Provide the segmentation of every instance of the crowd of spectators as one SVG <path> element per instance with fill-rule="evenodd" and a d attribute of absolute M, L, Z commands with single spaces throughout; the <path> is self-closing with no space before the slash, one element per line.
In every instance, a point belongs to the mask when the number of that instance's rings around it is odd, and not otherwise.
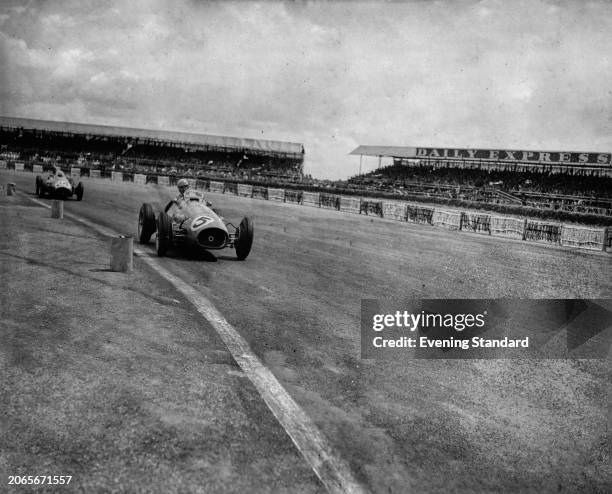
<path fill-rule="evenodd" d="M 76 160 L 80 156 L 88 154 L 95 155 L 101 158 L 111 159 L 121 153 L 126 146 L 118 140 L 102 137 L 89 137 L 82 135 L 77 135 L 32 131 L 26 131 L 3 128 L 0 131 L 0 142 L 3 147 L 19 151 L 23 159 L 28 159 L 35 155 L 43 155 L 66 160 Z"/>
<path fill-rule="evenodd" d="M 406 188 L 425 186 L 434 186 L 472 188 L 494 187 L 510 194 L 520 194 L 524 192 L 534 192 L 545 194 L 607 198 L 612 198 L 612 176 L 605 177 L 591 171 L 580 173 L 573 171 L 562 173 L 554 173 L 545 167 L 540 171 L 518 171 L 514 169 L 460 168 L 450 167 L 392 165 L 364 175 L 351 178 L 349 183 L 371 186 L 383 189 Z"/>
<path fill-rule="evenodd" d="M 302 174 L 303 158 L 290 155 L 260 152 L 246 149 L 199 149 L 171 144 L 134 142 L 126 139 L 101 136 L 89 136 L 51 132 L 26 131 L 2 128 L 0 132 L 0 144 L 4 153 L 18 152 L 22 160 L 63 163 L 90 169 L 97 169 L 101 171 L 124 171 L 130 173 L 160 174 L 193 177 L 244 178 L 253 180 L 275 178 L 286 181 L 299 180 Z"/>
<path fill-rule="evenodd" d="M 394 164 L 360 176 L 353 177 L 346 182 L 348 186 L 374 191 L 416 196 L 454 199 L 459 200 L 500 204 L 517 204 L 542 208 L 581 212 L 604 209 L 612 210 L 612 176 L 591 171 L 569 170 L 561 173 L 551 168 L 517 170 L 516 167 L 503 168 L 471 167 L 458 168 L 451 166 Z"/>

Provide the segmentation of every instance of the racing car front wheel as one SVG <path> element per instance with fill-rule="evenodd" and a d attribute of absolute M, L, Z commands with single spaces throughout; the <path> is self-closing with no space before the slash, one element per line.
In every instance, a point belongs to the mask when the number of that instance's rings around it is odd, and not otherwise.
<path fill-rule="evenodd" d="M 172 226 L 169 218 L 167 214 L 163 211 L 158 214 L 157 226 L 156 247 L 157 253 L 160 257 L 164 256 L 168 250 L 171 244 L 172 240 Z"/>
<path fill-rule="evenodd" d="M 239 226 L 238 231 L 238 236 L 235 242 L 235 249 L 238 260 L 244 260 L 249 254 L 253 243 L 254 229 L 253 220 L 248 217 L 244 217 Z"/>
<path fill-rule="evenodd" d="M 138 221 L 138 238 L 140 243 L 144 244 L 148 243 L 150 239 L 152 234 L 156 231 L 156 223 L 154 211 L 152 205 L 148 203 L 143 203 L 140 209 Z"/>

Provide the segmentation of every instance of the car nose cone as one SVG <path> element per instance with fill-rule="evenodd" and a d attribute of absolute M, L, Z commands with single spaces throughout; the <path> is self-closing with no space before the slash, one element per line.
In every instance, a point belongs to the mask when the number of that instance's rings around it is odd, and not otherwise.
<path fill-rule="evenodd" d="M 222 248 L 227 242 L 227 233 L 223 230 L 219 228 L 210 228 L 203 230 L 199 233 L 197 238 L 198 242 L 202 247 L 215 248 Z"/>

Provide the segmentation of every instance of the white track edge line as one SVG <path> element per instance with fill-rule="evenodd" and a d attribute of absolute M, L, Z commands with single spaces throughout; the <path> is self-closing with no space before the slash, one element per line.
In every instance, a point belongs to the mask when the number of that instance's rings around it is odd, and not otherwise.
<path fill-rule="evenodd" d="M 134 253 L 162 277 L 169 282 L 193 304 L 196 309 L 214 328 L 242 370 L 254 386 L 266 404 L 319 479 L 330 493 L 344 493 L 357 494 L 365 492 L 364 488 L 356 481 L 349 467 L 343 459 L 335 455 L 332 447 L 316 425 L 288 393 L 272 373 L 253 352 L 247 342 L 223 316 L 209 300 L 187 283 L 158 264 L 149 254 L 138 247 L 134 247 Z M 119 233 L 71 213 L 65 213 L 65 216 L 91 228 L 106 236 L 117 236 Z M 30 197 L 30 200 L 50 210 L 52 208 L 48 204 Z"/>

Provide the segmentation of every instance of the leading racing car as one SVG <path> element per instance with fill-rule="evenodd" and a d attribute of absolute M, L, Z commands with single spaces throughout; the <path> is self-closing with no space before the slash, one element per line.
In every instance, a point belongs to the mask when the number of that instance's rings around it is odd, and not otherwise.
<path fill-rule="evenodd" d="M 55 198 L 66 199 L 75 194 L 77 200 L 81 201 L 83 197 L 84 187 L 80 181 L 76 186 L 72 178 L 67 178 L 62 170 L 58 167 L 53 166 L 45 175 L 36 177 L 36 195 L 42 197 L 47 194 Z"/>
<path fill-rule="evenodd" d="M 244 260 L 249 255 L 253 241 L 254 229 L 253 220 L 245 216 L 237 227 L 221 218 L 204 199 L 203 195 L 197 190 L 188 190 L 180 200 L 173 200 L 168 203 L 165 208 L 156 215 L 152 204 L 146 202 L 140 207 L 138 222 L 138 238 L 140 243 L 145 244 L 149 242 L 153 234 L 156 233 L 156 251 L 159 256 L 164 256 L 171 247 L 191 245 L 208 250 L 213 250 L 227 248 L 235 248 L 237 259 Z"/>

